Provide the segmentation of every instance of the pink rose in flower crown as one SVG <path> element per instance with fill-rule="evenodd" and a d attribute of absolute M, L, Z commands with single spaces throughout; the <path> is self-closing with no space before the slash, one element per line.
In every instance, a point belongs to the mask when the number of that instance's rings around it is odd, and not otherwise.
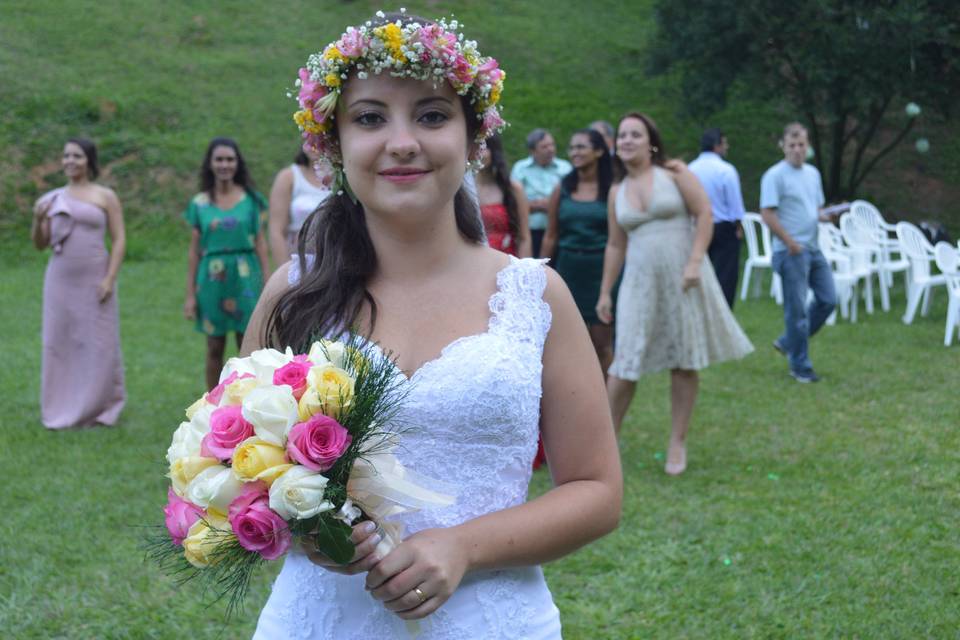
<path fill-rule="evenodd" d="M 298 93 L 298 97 L 301 108 L 308 109 L 312 109 L 315 103 L 325 96 L 328 92 L 327 88 L 319 82 L 311 79 L 310 71 L 306 68 L 300 68 L 298 73 L 301 83 L 300 89 Z"/>
<path fill-rule="evenodd" d="M 295 424 L 288 435 L 287 453 L 294 460 L 310 470 L 321 472 L 328 470 L 343 454 L 352 442 L 352 438 L 347 430 L 334 419 L 317 412 L 308 421 Z"/>
<path fill-rule="evenodd" d="M 445 60 L 457 54 L 455 45 L 457 41 L 456 36 L 446 31 L 437 24 L 435 24 L 422 28 L 419 33 L 419 40 L 423 45 L 425 50 L 421 58 L 423 62 L 428 62 L 433 58 L 440 58 Z"/>
<path fill-rule="evenodd" d="M 337 49 L 347 58 L 356 58 L 361 56 L 364 48 L 367 44 L 362 35 L 359 31 L 351 27 L 347 31 L 336 44 Z"/>
<path fill-rule="evenodd" d="M 234 371 L 225 379 L 207 393 L 205 397 L 210 404 L 219 405 L 226 387 L 237 380 L 255 377 L 249 373 L 245 373 L 241 375 Z"/>
<path fill-rule="evenodd" d="M 498 63 L 495 59 L 491 58 L 479 66 L 477 71 L 477 75 L 482 84 L 496 85 L 503 75 L 504 72 L 500 69 Z"/>
<path fill-rule="evenodd" d="M 481 128 L 484 131 L 492 132 L 496 131 L 498 127 L 502 126 L 504 122 L 497 108 L 491 107 L 484 112 L 483 122 Z"/>
<path fill-rule="evenodd" d="M 193 524 L 204 515 L 204 509 L 181 498 L 170 488 L 168 492 L 168 503 L 164 508 L 165 524 L 175 545 L 181 546 Z"/>
<path fill-rule="evenodd" d="M 453 65 L 447 75 L 448 80 L 456 87 L 460 84 L 465 85 L 470 85 L 474 80 L 475 74 L 472 66 L 466 58 L 462 54 L 458 54 Z"/>
<path fill-rule="evenodd" d="M 210 431 L 203 438 L 201 442 L 201 456 L 206 457 L 213 457 L 225 461 L 232 458 L 235 447 L 248 438 L 254 436 L 254 426 L 243 417 L 241 405 L 229 405 L 215 410 L 210 416 Z"/>
<path fill-rule="evenodd" d="M 298 401 L 306 389 L 307 385 L 307 374 L 314 365 L 308 359 L 308 355 L 298 355 L 290 362 L 275 371 L 273 377 L 273 385 L 289 385 L 292 389 L 293 395 Z"/>
<path fill-rule="evenodd" d="M 261 482 L 247 484 L 241 494 L 230 503 L 228 517 L 232 530 L 241 546 L 245 549 L 259 553 L 264 559 L 273 560 L 281 556 L 289 549 L 292 537 L 287 523 L 275 512 L 269 508 L 269 493 L 266 485 Z"/>

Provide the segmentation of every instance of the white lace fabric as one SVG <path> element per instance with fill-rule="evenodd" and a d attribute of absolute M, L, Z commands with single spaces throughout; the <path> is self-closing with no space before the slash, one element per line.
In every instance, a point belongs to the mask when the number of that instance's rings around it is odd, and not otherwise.
<path fill-rule="evenodd" d="M 407 535 L 429 528 L 454 526 L 474 518 L 525 502 L 539 431 L 543 345 L 551 324 L 551 308 L 542 300 L 547 278 L 541 261 L 511 258 L 511 263 L 497 274 L 497 290 L 488 302 L 491 313 L 487 331 L 455 340 L 411 376 L 409 394 L 399 421 L 407 427 L 397 454 L 404 466 L 423 477 L 439 480 L 443 490 L 456 492 L 456 502 L 448 507 L 421 511 L 403 519 Z M 263 610 L 255 638 L 337 639 L 409 638 L 403 622 L 363 590 L 363 576 L 343 577 L 318 568 L 300 554 L 291 553 L 274 585 L 270 599 Z M 423 623 L 416 640 L 521 639 L 538 640 L 560 638 L 559 616 L 538 566 L 468 574 L 453 597 Z"/>

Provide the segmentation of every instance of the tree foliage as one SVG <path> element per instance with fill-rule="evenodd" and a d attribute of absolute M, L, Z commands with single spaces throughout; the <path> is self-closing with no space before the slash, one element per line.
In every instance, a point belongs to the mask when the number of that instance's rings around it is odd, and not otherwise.
<path fill-rule="evenodd" d="M 905 112 L 904 106 L 912 101 L 927 111 L 949 117 L 953 103 L 960 94 L 960 3 L 955 0 L 798 0 L 787 3 L 776 0 L 659 0 L 656 10 L 657 31 L 648 57 L 653 73 L 679 72 L 689 114 L 704 117 L 722 108 L 734 86 L 762 99 L 781 100 L 793 107 L 809 127 L 828 198 L 852 197 L 867 174 L 908 135 L 916 119 Z"/>

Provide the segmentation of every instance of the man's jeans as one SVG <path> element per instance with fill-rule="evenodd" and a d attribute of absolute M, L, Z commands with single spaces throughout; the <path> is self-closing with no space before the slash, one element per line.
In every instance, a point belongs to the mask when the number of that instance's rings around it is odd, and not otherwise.
<path fill-rule="evenodd" d="M 802 252 L 791 256 L 787 250 L 775 252 L 772 257 L 772 268 L 781 276 L 784 304 L 785 333 L 777 340 L 787 353 L 791 371 L 801 374 L 810 374 L 813 369 L 808 353 L 808 339 L 819 330 L 836 305 L 836 296 L 831 268 L 820 251 L 804 248 Z M 813 291 L 813 300 L 807 305 L 808 289 Z"/>

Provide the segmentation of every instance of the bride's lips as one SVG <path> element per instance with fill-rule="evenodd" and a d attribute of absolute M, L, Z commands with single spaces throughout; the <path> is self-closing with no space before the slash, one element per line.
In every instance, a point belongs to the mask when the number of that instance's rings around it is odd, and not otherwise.
<path fill-rule="evenodd" d="M 379 172 L 380 176 L 396 184 L 406 184 L 413 183 L 429 173 L 431 171 L 423 169 L 410 167 L 394 167 Z"/>

